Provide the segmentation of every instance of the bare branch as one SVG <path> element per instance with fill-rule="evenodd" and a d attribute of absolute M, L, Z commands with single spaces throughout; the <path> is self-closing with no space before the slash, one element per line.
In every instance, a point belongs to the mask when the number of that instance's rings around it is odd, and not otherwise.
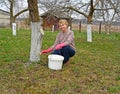
<path fill-rule="evenodd" d="M 71 5 L 70 7 L 65 7 L 76 12 L 85 16 L 86 17 L 88 16 L 84 13 L 75 8 L 74 9 Z"/>
<path fill-rule="evenodd" d="M 22 10 L 15 15 L 14 14 L 14 18 L 15 18 L 24 12 L 28 11 L 28 7 L 27 9 Z"/>

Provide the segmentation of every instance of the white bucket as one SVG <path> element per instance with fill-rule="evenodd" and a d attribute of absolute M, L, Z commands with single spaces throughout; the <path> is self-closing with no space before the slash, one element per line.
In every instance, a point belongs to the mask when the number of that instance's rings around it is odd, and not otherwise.
<path fill-rule="evenodd" d="M 64 57 L 60 55 L 59 55 L 52 54 L 48 56 L 48 66 L 50 69 L 57 70 L 61 70 L 62 68 Z"/>

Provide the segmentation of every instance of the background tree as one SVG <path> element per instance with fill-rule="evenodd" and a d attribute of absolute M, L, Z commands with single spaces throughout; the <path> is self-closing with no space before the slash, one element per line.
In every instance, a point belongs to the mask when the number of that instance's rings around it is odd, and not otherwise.
<path fill-rule="evenodd" d="M 66 7 L 71 5 L 73 3 L 69 0 L 49 0 L 49 2 L 48 4 L 48 0 L 38 0 L 39 2 L 38 1 L 39 5 L 39 8 L 43 10 L 44 12 L 49 13 L 48 18 L 52 16 L 57 16 L 57 18 L 65 18 L 69 19 L 69 25 L 72 30 L 72 22 L 71 24 L 72 20 L 71 18 L 72 18 L 73 11 L 69 9 L 65 8 Z"/>
<path fill-rule="evenodd" d="M 53 14 L 57 13 L 58 15 L 62 13 L 63 12 L 65 12 L 69 14 L 71 9 L 73 11 L 74 11 L 80 14 L 85 16 L 87 19 L 87 24 L 88 22 L 87 29 L 87 41 L 90 42 L 92 41 L 91 27 L 92 19 L 94 12 L 95 9 L 94 9 L 99 0 L 96 0 L 96 2 L 93 2 L 93 0 L 89 0 L 91 1 L 87 3 L 84 1 L 86 3 L 81 2 L 83 1 L 68 0 L 63 0 L 65 1 L 61 0 L 49 0 L 52 1 L 48 3 L 48 2 L 47 0 L 41 1 L 43 0 L 38 0 L 40 1 L 43 6 L 44 4 L 44 8 L 45 6 L 47 11 L 47 9 L 51 11 L 52 10 L 51 14 Z"/>
<path fill-rule="evenodd" d="M 103 11 L 105 12 L 104 15 L 102 15 L 100 16 L 105 18 L 103 19 L 109 19 L 107 18 L 111 17 L 111 15 L 113 12 L 113 16 L 109 21 L 109 22 L 115 18 L 115 14 L 117 13 L 117 18 L 118 16 L 118 11 L 119 5 L 116 4 L 119 4 L 120 1 L 118 0 L 113 0 L 115 1 L 111 0 L 91 0 L 87 1 L 80 1 L 76 3 L 75 3 L 71 6 L 66 7 L 72 10 L 73 10 L 81 15 L 83 15 L 87 20 L 87 40 L 88 42 L 92 42 L 92 30 L 91 26 L 93 19 L 93 17 L 94 19 L 97 12 L 98 14 L 98 11 Z M 112 10 L 112 12 L 111 11 L 109 10 Z M 101 2 L 101 6 L 100 4 Z M 109 14 L 109 17 L 108 16 Z"/>
<path fill-rule="evenodd" d="M 19 6 L 18 8 L 18 1 L 20 0 L 1 0 L 0 4 L 1 2 L 1 6 L 4 6 L 6 10 L 8 10 L 10 13 L 10 26 L 12 26 L 12 23 L 15 23 L 15 19 L 20 15 L 25 12 L 28 11 L 27 5 L 25 9 L 22 9 L 18 11 Z M 23 2 L 25 0 L 21 1 Z M 22 6 L 21 5 L 21 7 L 22 7 Z M 16 10 L 16 11 L 15 12 L 15 10 Z"/>
<path fill-rule="evenodd" d="M 111 27 L 112 23 L 116 21 L 116 22 L 119 21 L 120 21 L 119 18 L 120 20 L 120 10 L 119 5 L 120 7 L 120 1 L 118 0 L 102 0 L 102 2 L 101 0 L 97 6 L 101 7 L 100 8 L 100 10 L 96 11 L 97 13 L 96 12 L 97 16 L 96 15 L 97 18 L 95 19 L 102 19 L 103 20 L 105 24 L 105 28 L 106 34 L 110 34 L 111 30 Z"/>
<path fill-rule="evenodd" d="M 46 0 L 38 0 L 39 2 L 38 1 L 39 5 L 39 8 L 43 10 L 45 12 L 46 12 L 50 11 L 50 15 L 54 14 L 58 14 L 59 15 L 63 12 L 67 12 L 68 9 L 62 8 L 68 4 L 68 3 L 65 2 L 68 0 L 48 0 L 50 1 Z"/>
<path fill-rule="evenodd" d="M 94 12 L 96 4 L 98 3 L 98 1 L 94 2 L 92 1 L 94 0 L 89 0 L 91 1 L 87 3 L 79 2 L 79 3 L 72 6 L 66 7 L 68 8 L 75 11 L 76 12 L 80 14 L 85 16 L 87 19 L 87 40 L 88 42 L 92 42 L 92 34 L 91 25 Z M 82 11 L 82 9 L 83 9 L 83 10 Z"/>

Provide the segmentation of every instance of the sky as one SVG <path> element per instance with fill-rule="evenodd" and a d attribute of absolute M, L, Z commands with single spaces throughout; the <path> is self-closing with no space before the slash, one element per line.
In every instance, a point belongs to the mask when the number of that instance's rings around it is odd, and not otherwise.
<path fill-rule="evenodd" d="M 17 5 L 17 7 L 22 6 L 23 10 L 26 6 L 27 8 L 27 0 L 22 0 L 22 2 L 18 0 L 18 4 L 20 5 Z M 9 12 L 9 9 L 4 6 L 1 6 L 0 9 L 4 10 Z M 75 19 L 80 18 L 81 18 L 81 15 L 79 14 L 77 15 L 72 15 L 72 17 L 77 18 Z M 22 14 L 23 15 L 18 17 L 20 17 L 24 16 L 25 17 L 29 15 L 27 13 L 29 12 Z M 76 3 L 79 2 L 79 0 L 71 0 L 71 1 Z M 14 14 L 20 10 L 22 9 L 17 10 L 19 9 L 15 10 L 14 9 Z M 41 11 L 39 13 L 41 14 L 45 12 Z M 81 0 L 81 1 L 85 1 L 86 0 Z M 48 1 L 49 1 L 50 0 L 48 0 Z M 24 3 L 23 4 L 23 2 L 24 2 Z"/>

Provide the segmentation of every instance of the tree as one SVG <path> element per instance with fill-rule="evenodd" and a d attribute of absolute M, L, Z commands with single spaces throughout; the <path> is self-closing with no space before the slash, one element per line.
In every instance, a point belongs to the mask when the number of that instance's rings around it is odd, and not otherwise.
<path fill-rule="evenodd" d="M 77 12 L 77 13 L 84 15 L 87 18 L 87 40 L 88 42 L 92 42 L 92 30 L 91 30 L 92 28 L 91 28 L 91 23 L 92 23 L 93 13 L 94 13 L 95 7 L 98 2 L 97 0 L 96 2 L 93 2 L 93 0 L 90 0 L 90 2 L 88 3 L 83 4 L 83 2 L 81 2 L 79 4 L 81 4 L 81 6 L 77 4 L 77 5 L 75 5 L 76 7 L 72 6 L 66 8 L 68 8 Z M 78 10 L 83 7 L 85 9 L 85 11 Z M 77 7 L 78 6 L 78 7 Z"/>
<path fill-rule="evenodd" d="M 19 6 L 16 5 L 18 1 L 19 0 L 1 0 L 1 4 L 5 7 L 10 11 L 10 25 L 11 27 L 13 22 L 14 23 L 16 18 L 23 13 L 29 10 L 28 9 L 28 8 L 23 9 L 19 11 L 18 11 L 17 7 Z M 17 12 L 13 12 L 15 11 L 15 8 L 17 9 Z M 15 7 L 15 6 L 15 5 L 17 6 Z"/>
<path fill-rule="evenodd" d="M 69 6 L 73 3 L 69 1 L 71 0 L 49 0 L 49 2 L 48 4 L 48 0 L 38 0 L 39 8 L 43 10 L 45 12 L 50 14 L 46 16 L 49 18 L 50 17 L 51 19 L 51 16 L 57 16 L 57 18 L 65 18 L 69 20 L 69 25 L 72 30 L 72 22 L 71 24 L 72 20 L 71 18 L 72 12 L 73 11 L 66 8 L 65 7 Z"/>
<path fill-rule="evenodd" d="M 109 10 L 114 10 L 113 16 L 112 19 L 113 21 L 113 17 L 114 19 L 116 12 L 117 14 L 117 18 L 119 14 L 118 15 L 119 11 L 118 13 L 119 7 L 120 6 L 116 4 L 120 4 L 120 1 L 118 0 L 90 0 L 85 2 L 81 1 L 80 1 L 76 3 L 71 6 L 65 7 L 75 11 L 76 12 L 82 15 L 84 15 L 84 16 L 87 20 L 87 40 L 88 42 L 92 42 L 92 30 L 91 26 L 94 16 L 95 18 L 95 13 L 98 13 L 98 11 L 104 11 L 105 13 L 105 15 L 110 15 L 107 13 L 110 13 L 111 14 Z M 109 17 L 105 17 L 105 19 L 109 18 L 110 16 Z M 104 16 L 102 15 L 101 15 L 102 17 Z M 102 7 L 103 6 L 105 7 Z"/>
<path fill-rule="evenodd" d="M 31 42 L 30 57 L 30 61 L 33 62 L 38 62 L 40 59 L 39 53 L 41 48 L 43 34 L 43 30 L 42 29 L 40 20 L 39 15 L 38 9 L 37 0 L 28 0 L 28 5 L 29 13 L 31 21 L 31 33 L 32 31 L 31 36 Z"/>
<path fill-rule="evenodd" d="M 111 30 L 111 26 L 114 21 L 117 21 L 115 22 L 119 21 L 120 17 L 120 10 L 119 5 L 120 7 L 120 1 L 118 0 L 107 0 L 103 1 L 104 0 L 100 1 L 101 2 L 97 5 L 102 8 L 101 9 L 100 11 L 97 11 L 97 17 L 96 15 L 97 19 L 100 18 L 98 19 L 103 19 L 105 24 L 105 28 L 106 34 L 110 34 Z"/>
<path fill-rule="evenodd" d="M 15 20 L 18 16 L 27 11 L 28 11 L 28 8 L 24 9 L 23 9 L 20 11 L 16 13 L 14 12 L 15 10 L 15 5 L 19 4 L 18 3 L 17 4 L 18 0 L 1 0 L 1 4 L 5 5 L 6 9 L 7 7 L 10 12 L 10 25 L 12 29 L 13 35 L 16 35 L 16 25 Z"/>
<path fill-rule="evenodd" d="M 70 13 L 71 15 L 70 11 L 71 13 L 71 10 L 83 15 L 87 18 L 87 24 L 88 22 L 87 29 L 87 41 L 90 42 L 92 41 L 92 39 L 91 26 L 93 14 L 95 9 L 94 9 L 96 5 L 98 2 L 99 1 L 93 2 L 93 0 L 89 0 L 91 1 L 88 3 L 84 3 L 81 1 L 76 1 L 78 2 L 74 1 L 76 2 L 69 0 L 63 0 L 65 1 L 61 0 L 50 0 L 49 4 L 47 0 L 42 1 L 40 0 L 39 1 L 43 2 L 40 4 L 44 5 L 45 8 L 49 10 L 49 9 L 53 11 L 50 13 L 54 14 L 52 13 L 56 14 L 54 13 L 61 14 L 63 12 Z M 81 10 L 82 7 L 84 11 Z"/>

